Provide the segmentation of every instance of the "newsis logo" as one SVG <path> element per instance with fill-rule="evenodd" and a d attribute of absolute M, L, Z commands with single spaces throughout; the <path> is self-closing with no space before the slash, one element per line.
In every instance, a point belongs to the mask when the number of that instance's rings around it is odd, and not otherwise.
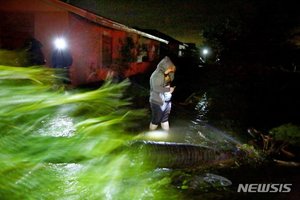
<path fill-rule="evenodd" d="M 237 192 L 252 193 L 269 193 L 267 192 L 274 193 L 286 193 L 291 192 L 292 186 L 292 184 L 239 184 L 237 190 Z"/>

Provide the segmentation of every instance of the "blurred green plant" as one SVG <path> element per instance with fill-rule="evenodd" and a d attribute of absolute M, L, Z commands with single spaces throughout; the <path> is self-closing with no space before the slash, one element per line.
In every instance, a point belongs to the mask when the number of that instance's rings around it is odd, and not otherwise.
<path fill-rule="evenodd" d="M 135 136 L 127 131 L 131 127 L 137 125 L 136 120 L 143 116 L 142 111 L 132 110 L 128 107 L 130 103 L 128 99 L 123 98 L 123 92 L 129 84 L 128 80 L 114 85 L 109 80 L 97 90 L 83 91 L 76 89 L 67 91 L 56 83 L 56 78 L 51 68 L 28 68 L 0 66 L 0 195 L 0 199 L 123 199 L 173 199 L 179 197 L 169 184 L 170 180 L 154 170 L 151 166 L 137 150 L 132 151 L 128 144 Z"/>
<path fill-rule="evenodd" d="M 0 65 L 18 66 L 24 66 L 28 65 L 28 55 L 25 50 L 11 51 L 13 50 L 6 50 L 0 49 Z"/>
<path fill-rule="evenodd" d="M 243 164 L 243 163 L 247 164 L 251 164 L 255 166 L 257 164 L 261 164 L 263 162 L 264 158 L 262 152 L 261 152 L 253 146 L 248 144 L 242 144 L 237 146 L 237 150 L 241 151 L 242 153 L 238 158 L 239 164 Z"/>

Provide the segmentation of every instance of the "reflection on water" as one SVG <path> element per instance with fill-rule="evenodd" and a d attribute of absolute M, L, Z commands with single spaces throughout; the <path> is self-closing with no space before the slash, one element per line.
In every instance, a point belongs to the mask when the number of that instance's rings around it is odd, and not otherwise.
<path fill-rule="evenodd" d="M 66 115 L 62 114 L 56 114 L 58 115 L 48 117 L 42 121 L 42 127 L 39 129 L 37 131 L 38 134 L 46 136 L 61 137 L 70 137 L 74 135 L 75 130 L 74 123 L 72 118 Z"/>
<path fill-rule="evenodd" d="M 150 131 L 143 134 L 142 137 L 143 137 L 148 140 L 161 141 L 166 141 L 170 140 L 170 135 L 167 131 L 161 130 L 153 130 L 155 131 Z"/>
<path fill-rule="evenodd" d="M 232 185 L 232 182 L 226 178 L 224 178 L 224 177 L 209 173 L 206 173 L 204 178 L 203 179 L 207 182 L 211 184 L 216 184 L 217 181 L 219 185 L 224 186 L 228 186 Z"/>
<path fill-rule="evenodd" d="M 200 99 L 197 104 L 196 103 L 195 109 L 198 113 L 195 119 L 195 123 L 197 123 L 197 122 L 205 120 L 206 116 L 206 114 L 207 114 L 209 110 L 208 109 L 209 101 L 208 103 L 207 93 L 205 92 Z"/>
<path fill-rule="evenodd" d="M 234 148 L 238 144 L 242 144 L 239 140 L 228 133 L 220 129 L 209 124 L 207 118 L 207 114 L 209 111 L 209 98 L 206 92 L 202 95 L 196 95 L 196 94 L 189 98 L 189 101 L 198 101 L 195 104 L 195 113 L 190 112 L 182 108 L 180 109 L 176 109 L 175 117 L 170 120 L 171 127 L 168 133 L 162 130 L 151 131 L 143 133 L 141 136 L 144 140 L 156 141 L 173 142 L 182 144 L 187 144 L 207 146 L 211 146 L 218 149 L 223 149 Z"/>
<path fill-rule="evenodd" d="M 79 197 L 76 193 L 76 192 L 79 188 L 78 181 L 78 176 L 80 172 L 80 171 L 83 167 L 82 165 L 75 163 L 48 163 L 47 166 L 57 174 L 57 176 L 61 177 L 61 180 L 63 180 L 62 184 L 60 186 L 60 190 L 61 188 L 64 192 L 66 196 L 70 196 L 73 198 L 79 198 Z"/>
<path fill-rule="evenodd" d="M 212 126 L 206 123 L 200 123 L 195 124 L 194 122 L 186 121 L 181 121 L 180 125 L 173 125 L 169 132 L 167 132 L 160 130 L 146 132 L 139 136 L 146 140 L 155 141 L 159 141 L 170 142 L 190 144 L 197 145 L 213 146 L 224 147 L 234 146 L 241 143 L 238 140 L 231 136 L 227 133 Z"/>

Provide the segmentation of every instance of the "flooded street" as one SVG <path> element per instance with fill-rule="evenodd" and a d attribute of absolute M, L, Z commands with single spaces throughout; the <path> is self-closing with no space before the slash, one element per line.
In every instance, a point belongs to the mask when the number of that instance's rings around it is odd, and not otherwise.
<path fill-rule="evenodd" d="M 280 166 L 262 155 L 260 162 L 255 158 L 245 154 L 239 155 L 238 146 L 247 146 L 252 139 L 247 130 L 251 127 L 255 127 L 267 132 L 272 128 L 290 121 L 295 123 L 299 122 L 299 103 L 295 94 L 299 87 L 299 74 L 270 72 L 260 72 L 268 74 L 263 78 L 258 73 L 240 72 L 244 76 L 236 75 L 232 71 L 228 72 L 224 69 L 216 68 L 222 75 L 215 78 L 214 70 L 205 69 L 199 70 L 199 78 L 195 78 L 195 74 L 178 75 L 179 83 L 186 83 L 182 86 L 177 85 L 178 89 L 175 94 L 175 98 L 172 109 L 170 121 L 171 128 L 168 133 L 161 131 L 147 132 L 143 135 L 145 140 L 182 145 L 187 145 L 186 150 L 191 145 L 206 147 L 222 152 L 230 152 L 221 158 L 235 161 L 227 165 L 223 163 L 205 166 L 198 168 L 194 166 L 194 170 L 186 169 L 173 169 L 165 174 L 174 178 L 174 185 L 183 195 L 183 199 L 269 199 L 296 199 L 299 195 L 299 183 L 300 179 L 297 167 Z M 236 192 L 240 184 L 272 184 L 292 184 L 291 192 L 287 193 L 271 192 L 254 193 Z M 219 178 L 212 182 L 205 181 L 207 173 L 222 177 L 231 181 L 230 185 L 220 187 Z M 181 146 L 176 150 L 168 150 L 173 157 L 184 153 Z M 220 159 L 219 155 L 208 157 L 207 164 L 213 159 Z M 193 159 L 193 153 L 186 153 L 187 159 Z M 166 149 L 160 152 L 165 155 Z M 241 155 L 245 160 L 239 160 Z M 143 124 L 147 127 L 146 119 Z M 184 162 L 178 158 L 177 162 Z M 159 154 L 160 150 L 153 152 Z"/>
<path fill-rule="evenodd" d="M 299 7 L 296 1 L 279 0 L 275 1 L 219 1 L 168 1 L 48 0 L 0 0 L 0 135 L 0 200 L 195 200 L 254 200 L 259 199 L 298 200 L 300 196 L 300 37 L 300 22 Z"/>
<path fill-rule="evenodd" d="M 269 113 L 267 123 L 263 127 L 260 118 L 252 118 L 258 113 L 267 116 L 265 110 L 256 109 L 250 112 L 249 108 L 242 109 L 244 104 L 253 107 L 262 108 L 261 104 L 253 105 L 244 100 L 252 98 L 241 98 L 240 94 L 223 92 L 228 83 L 210 86 L 203 78 L 198 84 L 188 81 L 189 89 L 196 95 L 184 94 L 184 85 L 178 87 L 177 93 L 182 95 L 174 98 L 170 122 L 171 128 L 169 132 L 157 131 L 148 131 L 149 115 L 147 86 L 138 86 L 128 91 L 128 82 L 104 85 L 100 88 L 76 89 L 58 92 L 53 91 L 51 82 L 44 81 L 50 85 L 33 84 L 30 78 L 22 80 L 25 84 L 16 84 L 8 78 L 18 78 L 13 70 L 4 67 L 2 71 L 5 75 L 1 87 L 9 92 L 1 93 L 3 99 L 0 110 L 5 119 L 0 125 L 5 132 L 1 137 L 1 185 L 0 196 L 4 199 L 34 199 L 38 198 L 53 199 L 95 199 L 99 198 L 112 199 L 201 199 L 205 200 L 222 199 L 263 199 L 267 198 L 278 199 L 296 199 L 299 195 L 299 166 L 280 166 L 273 162 L 272 155 L 265 156 L 262 150 L 254 144 L 246 129 L 251 125 L 269 130 L 270 122 L 276 125 L 272 119 L 283 120 L 278 116 L 271 116 L 275 113 Z M 250 184 L 260 184 L 265 187 L 274 187 L 273 192 L 238 191 L 242 184 L 243 188 Z M 299 119 L 291 117 L 298 113 L 297 106 L 288 97 L 289 104 L 287 108 L 295 107 L 286 119 Z M 136 97 L 131 105 L 121 97 L 125 92 Z M 42 69 L 27 69 L 25 73 L 40 74 Z M 227 104 L 227 100 L 222 101 L 230 93 L 232 104 Z M 264 106 L 266 101 L 262 96 L 258 96 Z M 25 99 L 28 100 L 23 104 L 18 104 Z M 24 73 L 18 68 L 18 73 Z"/>
<path fill-rule="evenodd" d="M 243 165 L 232 163 L 228 165 L 217 162 L 210 166 L 211 159 L 217 159 L 216 155 L 209 155 L 203 166 L 197 166 L 193 164 L 195 157 L 191 145 L 205 147 L 201 151 L 208 149 L 218 150 L 218 152 L 227 151 L 233 152 L 237 145 L 244 144 L 244 140 L 225 131 L 212 126 L 200 119 L 203 115 L 199 113 L 202 116 L 187 116 L 188 111 L 178 107 L 174 113 L 175 116 L 172 121 L 172 128 L 168 133 L 160 130 L 149 132 L 146 131 L 140 135 L 143 140 L 155 142 L 165 147 L 169 145 L 167 152 L 160 147 L 156 147 L 155 151 L 152 150 L 147 153 L 156 153 L 155 162 L 161 164 L 166 165 L 149 171 L 147 177 L 166 179 L 164 178 L 172 178 L 172 184 L 167 187 L 178 192 L 176 198 L 185 200 L 192 199 L 199 200 L 226 199 L 264 199 L 268 198 L 277 199 L 297 199 L 299 192 L 299 184 L 298 168 L 291 168 L 276 166 L 267 162 L 262 164 L 239 163 Z M 80 198 L 80 196 L 71 196 L 79 188 L 77 177 L 80 170 L 84 170 L 84 165 L 73 163 L 61 163 L 59 164 L 49 164 L 48 168 L 61 176 L 65 181 L 61 188 L 65 193 L 73 198 Z M 282 183 L 293 184 L 292 193 L 237 193 L 238 184 L 246 184 L 248 183 Z M 51 126 L 51 131 L 49 131 L 50 126 L 46 125 L 47 131 L 42 131 L 50 134 L 54 137 L 72 137 L 74 129 L 70 128 L 67 134 L 66 130 L 59 135 L 55 130 L 54 124 L 62 124 L 52 122 L 64 119 L 67 126 L 69 126 L 71 122 L 70 118 L 59 115 L 53 119 L 48 121 Z M 171 162 L 166 162 L 169 157 L 163 156 L 167 153 L 173 157 L 177 157 L 177 165 Z M 227 157 L 224 159 L 236 159 L 233 157 Z M 184 149 L 180 149 L 182 144 Z M 107 196 L 111 192 L 107 191 Z"/>

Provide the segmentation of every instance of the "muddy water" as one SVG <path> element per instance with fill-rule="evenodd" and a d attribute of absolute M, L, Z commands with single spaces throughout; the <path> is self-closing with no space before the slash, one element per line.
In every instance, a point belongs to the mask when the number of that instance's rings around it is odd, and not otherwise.
<path fill-rule="evenodd" d="M 199 78 L 186 80 L 185 77 L 178 81 L 177 90 L 177 95 L 185 93 L 184 97 L 175 95 L 173 107 L 170 119 L 171 130 L 167 133 L 158 131 L 152 133 L 146 132 L 144 136 L 149 140 L 200 145 L 226 150 L 234 149 L 236 145 L 247 143 L 250 139 L 246 129 L 253 126 L 264 131 L 267 131 L 274 127 L 290 122 L 296 123 L 299 122 L 300 101 L 296 94 L 299 88 L 299 74 L 295 74 L 276 72 L 231 71 L 227 72 L 221 69 L 221 72 L 212 70 L 202 71 Z M 299 184 L 300 180 L 299 168 L 278 166 L 266 159 L 266 162 L 260 163 L 253 162 L 241 165 L 221 166 L 212 167 L 202 170 L 195 170 L 191 172 L 173 169 L 167 173 L 165 171 L 166 176 L 173 176 L 174 172 L 182 175 L 175 178 L 174 185 L 183 196 L 182 199 L 298 199 L 300 188 Z M 291 192 L 265 192 L 261 193 L 253 192 L 236 192 L 239 184 L 252 184 L 292 184 Z M 232 185 L 224 187 L 218 187 L 217 184 L 211 184 L 203 181 L 207 173 L 214 174 L 225 178 L 231 181 Z M 184 85 L 180 89 L 182 82 Z"/>
<path fill-rule="evenodd" d="M 265 162 L 259 163 L 252 162 L 243 164 L 233 164 L 229 166 L 225 166 L 215 165 L 208 168 L 189 171 L 178 169 L 171 169 L 164 175 L 174 177 L 174 173 L 182 174 L 174 178 L 174 185 L 182 195 L 181 199 L 198 199 L 202 200 L 223 199 L 298 199 L 300 188 L 300 182 L 299 169 L 279 166 L 267 160 Z M 153 132 L 146 132 L 144 136 L 149 140 L 154 141 L 160 141 L 184 144 L 202 145 L 222 151 L 234 150 L 237 145 L 247 143 L 246 137 L 240 137 L 233 131 L 229 131 L 210 124 L 205 115 L 203 109 L 195 112 L 188 111 L 178 105 L 176 110 L 170 121 L 171 125 L 171 130 L 167 133 L 160 130 Z M 245 192 L 236 192 L 239 184 L 252 184 L 292 184 L 291 188 L 291 192 L 286 193 L 282 192 L 269 193 L 269 192 L 258 193 L 254 192 L 249 193 Z M 223 178 L 230 181 L 231 185 L 220 186 L 219 179 L 211 182 L 205 181 L 207 174 L 212 174 Z"/>
<path fill-rule="evenodd" d="M 234 150 L 237 145 L 247 143 L 247 136 L 243 135 L 246 131 L 245 121 L 250 118 L 251 123 L 262 125 L 264 121 L 260 120 L 273 113 L 268 113 L 269 109 L 259 110 L 268 104 L 266 99 L 260 99 L 262 104 L 257 106 L 251 105 L 251 109 L 245 106 L 253 98 L 257 104 L 258 98 L 251 97 L 243 98 L 239 93 L 230 100 L 221 94 L 212 93 L 211 91 L 220 92 L 220 90 L 213 89 L 209 89 L 208 92 L 202 90 L 191 105 L 182 105 L 183 101 L 174 101 L 173 108 L 170 120 L 171 129 L 168 133 L 160 130 L 152 132 L 147 132 L 147 127 L 148 119 L 145 118 L 141 124 L 145 125 L 143 129 L 142 134 L 144 140 L 159 142 L 168 142 L 172 144 L 200 145 L 223 151 Z M 289 168 L 277 166 L 268 162 L 257 165 L 248 164 L 242 165 L 218 166 L 201 169 L 189 170 L 172 168 L 158 168 L 153 173 L 153 177 L 159 176 L 164 177 L 172 177 L 173 181 L 171 188 L 175 188 L 179 194 L 178 199 L 201 199 L 205 200 L 220 199 L 298 199 L 300 188 L 299 168 Z M 250 183 L 267 184 L 271 183 L 280 184 L 292 184 L 292 191 L 288 193 L 282 193 L 278 192 L 274 193 L 237 193 L 238 184 L 252 184 Z M 219 180 L 207 179 L 207 174 L 223 177 L 232 183 L 225 186 L 220 185 Z M 266 118 L 268 127 L 273 118 Z M 64 118 L 67 124 L 71 123 L 70 119 Z M 46 129 L 57 130 L 50 126 Z M 281 111 L 284 109 L 280 107 L 277 111 Z M 278 115 L 272 117 L 279 119 Z M 72 135 L 72 129 L 68 132 Z M 261 117 L 259 113 L 263 113 Z M 58 116 L 59 120 L 62 117 Z"/>

